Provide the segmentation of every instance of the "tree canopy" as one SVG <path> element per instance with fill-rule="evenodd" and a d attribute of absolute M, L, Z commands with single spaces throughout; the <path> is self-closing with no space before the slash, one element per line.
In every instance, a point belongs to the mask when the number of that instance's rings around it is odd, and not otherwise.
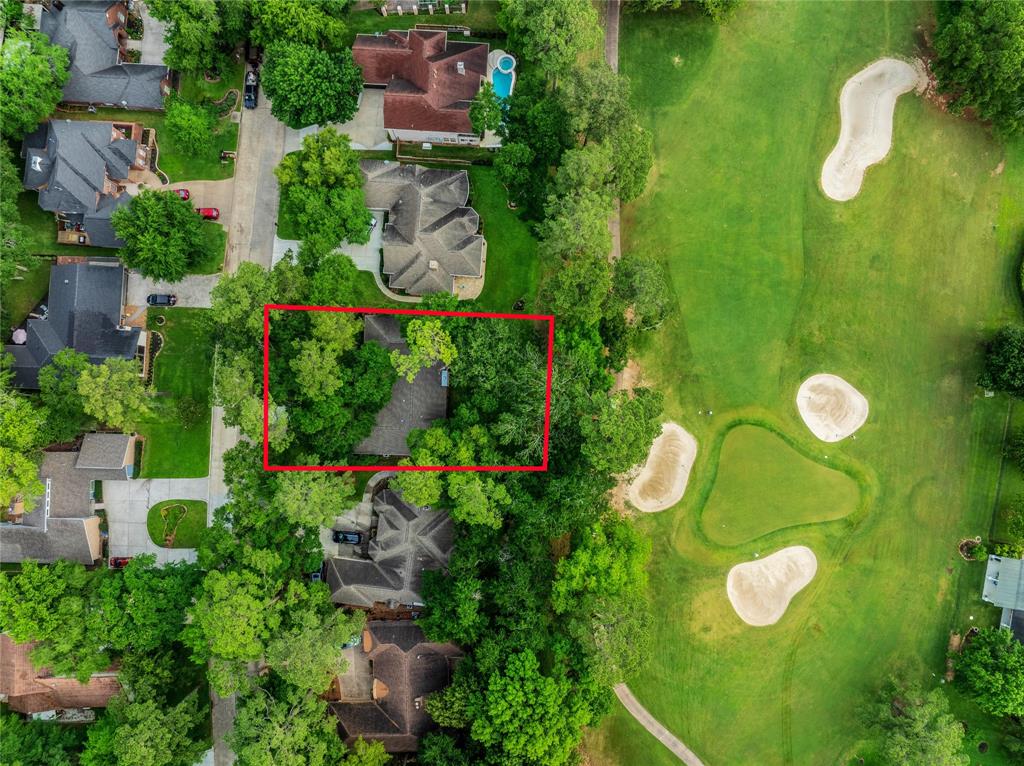
<path fill-rule="evenodd" d="M 59 46 L 51 45 L 47 37 L 39 32 L 12 29 L 7 31 L 0 55 L 0 131 L 5 138 L 18 139 L 35 129 L 39 123 L 49 117 L 62 97 L 62 89 L 68 79 L 69 58 L 67 50 Z"/>
<path fill-rule="evenodd" d="M 108 426 L 125 431 L 133 431 L 139 420 L 150 413 L 149 401 L 150 393 L 141 377 L 141 368 L 138 361 L 112 357 L 97 365 L 92 365 L 82 370 L 78 377 L 78 392 L 81 397 L 83 410 Z"/>
<path fill-rule="evenodd" d="M 139 270 L 143 275 L 158 280 L 174 282 L 180 281 L 191 267 L 206 258 L 207 246 L 202 233 L 202 219 L 198 216 L 190 203 L 172 192 L 146 189 L 135 196 L 128 205 L 117 209 L 110 218 L 118 237 L 126 243 L 119 251 L 122 261 L 130 268 Z"/>
<path fill-rule="evenodd" d="M 993 715 L 1024 715 L 1024 646 L 1017 641 L 1009 629 L 984 628 L 967 642 L 959 656 L 955 658 L 957 674 L 974 697 L 981 708 Z"/>
<path fill-rule="evenodd" d="M 1024 326 L 1008 325 L 999 330 L 991 341 L 987 344 L 983 370 L 979 378 L 979 384 L 984 387 L 1006 392 L 1018 397 L 1024 395 Z"/>
<path fill-rule="evenodd" d="M 926 692 L 917 684 L 894 679 L 881 692 L 876 704 L 869 711 L 868 722 L 882 737 L 881 755 L 882 762 L 910 766 L 967 766 L 971 761 L 963 752 L 964 726 L 950 713 L 948 700 L 940 688 Z"/>
<path fill-rule="evenodd" d="M 469 113 L 470 122 L 475 133 L 481 134 L 485 131 L 496 131 L 501 124 L 502 114 L 502 103 L 490 82 L 485 80 L 470 106 Z"/>
<path fill-rule="evenodd" d="M 358 98 L 363 83 L 361 70 L 353 61 L 351 51 L 347 49 L 336 52 L 329 52 L 310 45 L 278 39 L 267 47 L 261 82 L 270 101 L 272 114 L 290 127 L 298 129 L 311 125 L 348 122 L 358 109 Z M 255 8 L 262 8 L 264 3 L 257 3 Z"/>
<path fill-rule="evenodd" d="M 600 35 L 596 10 L 588 0 L 554 0 L 550 2 L 538 3 L 527 0 L 503 0 L 498 17 L 499 24 L 508 32 L 510 48 L 519 52 L 542 72 L 548 80 L 554 80 L 573 65 L 581 52 L 597 45 Z"/>

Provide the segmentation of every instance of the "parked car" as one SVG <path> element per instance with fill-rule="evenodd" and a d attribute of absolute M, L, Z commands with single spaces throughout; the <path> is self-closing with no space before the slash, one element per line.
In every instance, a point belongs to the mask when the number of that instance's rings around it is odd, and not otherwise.
<path fill-rule="evenodd" d="M 332 535 L 332 540 L 337 543 L 347 543 L 355 545 L 361 544 L 362 540 L 362 533 L 353 531 L 333 530 Z"/>
<path fill-rule="evenodd" d="M 177 301 L 176 295 L 170 294 L 150 294 L 147 298 L 148 305 L 153 306 L 172 306 L 176 305 Z"/>
<path fill-rule="evenodd" d="M 218 208 L 206 207 L 201 208 L 197 208 L 196 212 L 206 220 L 219 220 L 220 212 Z"/>
<path fill-rule="evenodd" d="M 126 567 L 133 557 L 111 557 L 109 560 L 109 567 L 112 569 L 122 569 Z"/>
<path fill-rule="evenodd" d="M 244 86 L 244 107 L 248 109 L 256 109 L 258 102 L 258 75 L 256 71 L 250 70 L 246 75 Z"/>
<path fill-rule="evenodd" d="M 186 201 L 190 199 L 190 191 L 187 189 L 177 189 L 173 192 L 178 195 L 181 199 Z"/>

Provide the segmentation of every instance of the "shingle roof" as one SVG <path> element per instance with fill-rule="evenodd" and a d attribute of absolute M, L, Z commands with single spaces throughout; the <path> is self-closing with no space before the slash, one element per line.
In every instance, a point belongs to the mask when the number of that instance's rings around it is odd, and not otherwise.
<path fill-rule="evenodd" d="M 108 0 L 63 0 L 63 8 L 53 3 L 49 11 L 41 14 L 40 29 L 55 44 L 68 49 L 71 64 L 69 79 L 63 90 L 63 99 L 70 102 L 123 105 L 129 108 L 146 109 L 163 109 L 162 81 L 169 72 L 163 65 L 118 64 L 119 48 L 114 30 L 108 23 L 107 10 L 114 4 Z"/>
<path fill-rule="evenodd" d="M 482 277 L 486 241 L 478 232 L 480 224 L 479 216 L 474 208 L 466 206 L 469 194 L 469 179 L 466 170 L 442 170 L 375 160 L 361 161 L 367 208 L 389 211 L 388 221 L 383 230 L 383 272 L 389 276 L 389 285 L 415 295 L 454 290 L 455 277 Z"/>
<path fill-rule="evenodd" d="M 453 541 L 452 522 L 446 512 L 423 509 L 405 502 L 397 492 L 385 488 L 373 498 L 373 508 L 377 516 L 377 535 L 370 541 L 367 552 L 368 558 L 336 557 L 328 559 L 325 579 L 332 592 L 332 599 L 335 603 L 361 607 L 370 607 L 377 603 L 395 602 L 409 607 L 423 602 L 420 592 L 423 571 L 441 569 L 447 565 Z"/>
<path fill-rule="evenodd" d="M 476 95 L 486 74 L 489 47 L 486 43 L 449 42 L 445 31 L 412 30 L 408 31 L 393 30 L 384 35 L 357 34 L 352 50 L 355 62 L 362 67 L 364 83 L 386 86 L 383 109 L 385 129 L 473 133 L 468 114 L 469 104 Z M 463 72 L 459 71 L 458 63 L 463 64 Z"/>
<path fill-rule="evenodd" d="M 130 451 L 134 445 L 134 437 L 121 433 L 90 433 L 85 435 L 75 466 L 78 469 L 90 470 L 90 476 L 96 469 L 116 471 L 125 478 L 125 467 L 133 462 L 133 456 Z"/>
<path fill-rule="evenodd" d="M 441 385 L 442 364 L 438 363 L 418 372 L 411 383 L 400 375 L 393 385 L 391 397 L 387 405 L 378 412 L 371 433 L 354 447 L 354 453 L 388 456 L 406 456 L 410 454 L 407 438 L 411 430 L 429 428 L 434 422 L 447 416 L 447 388 Z M 408 348 L 401 336 L 397 320 L 390 315 L 365 315 L 364 320 L 364 342 L 371 341 L 378 342 L 387 349 L 407 352 Z"/>
<path fill-rule="evenodd" d="M 119 693 L 121 688 L 113 669 L 104 673 L 94 674 L 85 685 L 73 678 L 55 677 L 46 669 L 37 670 L 31 660 L 30 653 L 34 643 L 16 644 L 7 634 L 0 634 L 0 694 L 5 695 L 10 709 L 25 714 L 30 714 L 58 709 L 105 707 L 111 697 Z"/>
<path fill-rule="evenodd" d="M 55 264 L 51 270 L 47 301 L 48 313 L 45 319 L 29 319 L 27 323 L 27 343 L 23 346 L 8 345 L 3 348 L 14 355 L 14 386 L 28 388 L 38 388 L 38 371 L 61 349 L 69 347 L 88 355 L 94 364 L 112 357 L 133 358 L 141 330 L 135 327 L 120 330 L 124 268 L 117 259 L 104 258 L 75 263 Z"/>

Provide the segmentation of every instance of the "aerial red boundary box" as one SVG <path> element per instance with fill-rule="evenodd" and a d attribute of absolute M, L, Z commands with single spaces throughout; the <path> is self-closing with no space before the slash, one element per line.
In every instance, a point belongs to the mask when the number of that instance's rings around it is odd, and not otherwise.
<path fill-rule="evenodd" d="M 265 304 L 263 312 L 264 335 L 263 358 L 263 469 L 270 471 L 379 471 L 383 470 L 408 471 L 547 471 L 548 465 L 554 339 L 554 315 L 544 315 L 404 309 Z M 362 466 L 298 466 L 270 465 L 269 460 L 269 371 L 270 349 L 270 311 L 320 311 L 369 314 L 486 318 L 513 320 L 543 321 L 548 323 L 547 342 L 547 357 L 544 412 L 542 461 L 540 465 L 514 466 L 410 466 L 384 465 Z"/>

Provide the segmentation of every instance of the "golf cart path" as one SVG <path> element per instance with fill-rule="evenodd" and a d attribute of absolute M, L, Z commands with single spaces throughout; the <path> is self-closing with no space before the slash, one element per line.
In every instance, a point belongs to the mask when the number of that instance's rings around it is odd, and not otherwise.
<path fill-rule="evenodd" d="M 619 70 L 619 55 L 618 51 L 620 8 L 622 0 L 611 0 L 606 7 L 605 28 L 605 58 L 608 65 L 616 74 Z M 614 210 L 609 220 L 609 230 L 612 238 L 611 261 L 617 261 L 621 256 L 620 218 L 621 208 L 620 201 L 617 197 L 614 201 Z"/>
<path fill-rule="evenodd" d="M 615 694 L 630 714 L 650 733 L 676 756 L 681 761 L 689 766 L 705 766 L 699 757 L 652 716 L 637 700 L 625 684 L 617 684 L 614 688 Z"/>

